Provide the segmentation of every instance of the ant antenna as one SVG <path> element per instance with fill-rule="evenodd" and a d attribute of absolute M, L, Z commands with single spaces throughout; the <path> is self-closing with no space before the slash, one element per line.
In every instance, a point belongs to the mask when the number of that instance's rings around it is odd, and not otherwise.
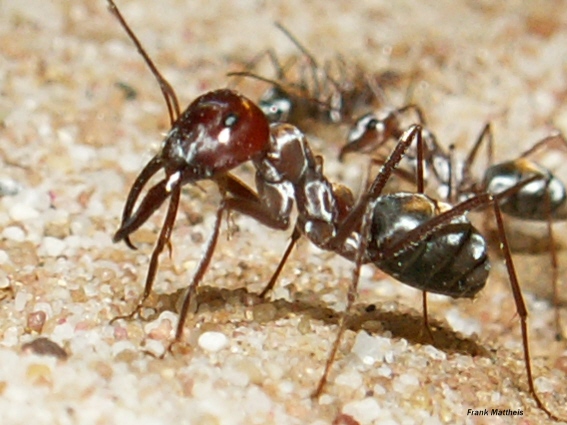
<path fill-rule="evenodd" d="M 171 85 L 161 74 L 142 46 L 139 40 L 127 24 L 113 0 L 107 0 L 109 11 L 117 18 L 121 25 L 125 30 L 150 69 L 159 84 L 167 106 L 171 125 L 180 117 L 180 109 L 177 97 Z"/>

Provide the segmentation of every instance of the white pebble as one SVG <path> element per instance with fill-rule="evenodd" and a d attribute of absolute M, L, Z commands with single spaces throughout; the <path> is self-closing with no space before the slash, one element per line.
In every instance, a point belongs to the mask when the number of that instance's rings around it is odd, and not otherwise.
<path fill-rule="evenodd" d="M 56 326 L 53 331 L 51 337 L 55 342 L 61 342 L 72 338 L 74 334 L 74 329 L 73 325 L 68 322 L 64 322 Z"/>
<path fill-rule="evenodd" d="M 1 178 L 0 181 L 0 196 L 11 196 L 15 195 L 19 192 L 21 191 L 21 186 L 19 183 L 12 179 L 6 178 Z"/>
<path fill-rule="evenodd" d="M 32 295 L 26 292 L 22 291 L 18 291 L 16 294 L 14 301 L 14 309 L 17 311 L 23 311 L 27 303 L 32 297 Z"/>
<path fill-rule="evenodd" d="M 292 394 L 295 389 L 295 387 L 294 383 L 288 380 L 285 380 L 278 383 L 278 388 L 281 393 L 286 394 Z"/>
<path fill-rule="evenodd" d="M 25 240 L 25 233 L 23 229 L 21 227 L 17 226 L 9 226 L 2 230 L 2 237 L 8 240 L 14 241 L 17 242 L 21 242 Z"/>
<path fill-rule="evenodd" d="M 549 379 L 542 377 L 537 377 L 535 381 L 535 385 L 538 392 L 545 393 L 550 393 L 555 391 L 555 387 Z"/>
<path fill-rule="evenodd" d="M 225 380 L 233 385 L 241 387 L 246 387 L 250 381 L 249 376 L 245 372 L 236 369 L 232 367 L 224 367 L 223 370 L 223 377 Z"/>
<path fill-rule="evenodd" d="M 44 254 L 48 256 L 55 257 L 61 255 L 66 247 L 66 243 L 62 240 L 54 237 L 46 236 L 43 240 L 41 244 L 40 249 Z"/>
<path fill-rule="evenodd" d="M 4 250 L 0 250 L 0 264 L 6 264 L 8 262 L 9 258 L 8 254 Z"/>
<path fill-rule="evenodd" d="M 385 352 L 389 352 L 392 348 L 390 339 L 370 335 L 366 332 L 362 331 L 357 334 L 352 350 L 352 351 L 365 365 L 371 365 L 384 359 Z"/>
<path fill-rule="evenodd" d="M 390 377 L 392 376 L 392 369 L 385 365 L 383 365 L 376 369 L 376 372 L 379 376 Z"/>
<path fill-rule="evenodd" d="M 136 351 L 137 347 L 130 341 L 119 341 L 113 344 L 112 343 L 111 351 L 113 356 L 117 355 L 123 351 L 127 350 Z"/>
<path fill-rule="evenodd" d="M 216 352 L 220 350 L 225 347 L 228 343 L 228 339 L 223 333 L 210 331 L 204 333 L 199 336 L 198 340 L 198 344 L 203 350 L 211 352 Z"/>
<path fill-rule="evenodd" d="M 393 381 L 393 390 L 399 393 L 403 393 L 407 392 L 409 387 L 414 387 L 419 385 L 418 379 L 414 375 L 406 374 L 402 374 Z"/>
<path fill-rule="evenodd" d="M 10 287 L 11 281 L 9 274 L 2 270 L 0 270 L 0 289 L 5 289 L 9 287 Z"/>
<path fill-rule="evenodd" d="M 357 389 L 363 386 L 363 380 L 361 375 L 358 371 L 352 370 L 350 371 L 344 372 L 338 375 L 335 380 L 336 384 L 345 386 Z"/>
<path fill-rule="evenodd" d="M 18 203 L 13 205 L 9 210 L 9 214 L 11 218 L 15 221 L 21 221 L 33 219 L 39 217 L 39 212 L 35 209 L 27 205 L 22 203 Z"/>
<path fill-rule="evenodd" d="M 364 424 L 369 423 L 379 418 L 381 419 L 387 419 L 382 416 L 383 411 L 376 400 L 373 398 L 366 398 L 362 400 L 353 401 L 346 404 L 343 408 L 343 413 L 347 414 L 353 417 L 357 421 Z"/>
<path fill-rule="evenodd" d="M 446 353 L 430 345 L 428 345 L 424 347 L 424 349 L 427 355 L 431 358 L 437 360 L 446 360 Z"/>
<path fill-rule="evenodd" d="M 446 312 L 445 316 L 451 327 L 454 331 L 462 333 L 466 336 L 470 336 L 476 333 L 480 333 L 481 329 L 480 323 L 477 320 L 464 318 L 459 309 L 453 308 Z"/>

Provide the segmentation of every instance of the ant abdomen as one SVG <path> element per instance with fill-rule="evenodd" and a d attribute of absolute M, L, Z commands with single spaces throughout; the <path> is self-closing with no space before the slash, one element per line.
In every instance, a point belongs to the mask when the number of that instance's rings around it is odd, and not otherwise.
<path fill-rule="evenodd" d="M 404 192 L 380 196 L 374 204 L 373 209 L 369 244 L 368 245 L 369 257 L 374 260 L 376 266 L 402 282 L 421 290 L 445 295 L 457 298 L 472 298 L 484 287 L 490 270 L 486 241 L 464 215 L 460 215 L 440 225 L 438 230 L 416 243 L 406 244 L 386 260 L 380 259 L 380 253 L 384 248 L 404 239 L 409 233 L 451 207 L 446 204 L 434 201 L 426 195 Z"/>
<path fill-rule="evenodd" d="M 483 186 L 489 193 L 500 193 L 533 176 L 540 176 L 540 178 L 526 185 L 515 193 L 501 200 L 499 204 L 503 212 L 511 216 L 525 220 L 544 221 L 550 219 L 567 219 L 566 196 L 566 189 L 562 182 L 558 179 L 547 169 L 524 158 L 523 158 L 494 165 L 488 168 L 484 176 Z"/>

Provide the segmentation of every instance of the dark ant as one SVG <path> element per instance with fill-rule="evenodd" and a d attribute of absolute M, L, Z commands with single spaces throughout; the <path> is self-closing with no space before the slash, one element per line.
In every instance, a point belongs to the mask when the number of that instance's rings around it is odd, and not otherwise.
<path fill-rule="evenodd" d="M 212 234 L 183 301 L 174 339 L 168 349 L 181 338 L 191 299 L 212 258 L 224 211 L 233 210 L 250 216 L 267 226 L 277 229 L 288 229 L 294 200 L 298 211 L 290 248 L 302 234 L 320 248 L 332 251 L 354 262 L 353 281 L 349 289 L 347 309 L 341 317 L 339 330 L 314 397 L 321 395 L 345 328 L 345 318 L 354 303 L 361 264 L 372 262 L 405 283 L 423 289 L 455 297 L 472 297 L 484 286 L 489 270 L 485 241 L 463 214 L 480 206 L 493 205 L 522 329 L 526 370 L 530 391 L 539 408 L 556 418 L 541 402 L 534 388 L 528 344 L 526 310 L 508 249 L 498 202 L 488 193 L 479 194 L 452 208 L 421 193 L 380 194 L 393 171 L 412 142 L 417 142 L 419 161 L 423 161 L 420 126 L 413 126 L 405 132 L 370 187 L 356 203 L 347 187 L 331 184 L 324 175 L 322 158 L 313 154 L 303 133 L 291 124 L 274 124 L 270 126 L 259 108 L 247 99 L 231 90 L 221 89 L 200 96 L 181 114 L 173 89 L 161 75 L 123 18 L 112 0 L 107 0 L 111 11 L 117 17 L 158 81 L 169 109 L 172 126 L 159 153 L 149 161 L 133 184 L 124 207 L 121 224 L 114 236 L 114 242 L 123 240 L 133 248 L 129 237 L 170 197 L 165 220 L 152 253 L 143 295 L 132 313 L 121 318 L 131 318 L 138 312 L 151 291 L 158 267 L 158 256 L 169 242 L 179 203 L 182 185 L 206 179 L 216 182 L 222 195 Z M 228 172 L 248 160 L 256 167 L 256 193 Z M 146 183 L 162 168 L 166 176 L 148 190 L 135 211 L 135 205 Z M 418 189 L 423 190 L 423 174 L 418 176 Z M 507 196 L 518 187 L 503 192 L 502 196 Z"/>
<path fill-rule="evenodd" d="M 561 132 L 556 132 L 542 139 L 534 144 L 515 159 L 495 164 L 493 160 L 493 137 L 491 125 L 486 123 L 463 162 L 457 164 L 453 154 L 454 148 L 451 144 L 447 153 L 429 130 L 424 133 L 424 158 L 439 186 L 438 191 L 447 202 L 454 203 L 486 191 L 495 194 L 512 187 L 532 176 L 537 176 L 536 181 L 500 201 L 501 210 L 509 216 L 523 220 L 546 222 L 548 235 L 552 275 L 551 279 L 555 317 L 556 339 L 563 339 L 560 315 L 560 303 L 558 289 L 558 266 L 557 251 L 553 235 L 553 221 L 567 219 L 567 198 L 565 185 L 549 170 L 527 158 L 540 150 L 548 147 L 567 150 L 567 141 Z M 342 147 L 339 157 L 341 161 L 348 152 L 361 152 L 368 153 L 378 149 L 388 141 L 397 139 L 403 130 L 399 116 L 409 110 L 415 110 L 420 123 L 426 123 L 423 114 L 417 105 L 409 105 L 379 117 L 374 114 L 368 114 L 360 118 L 350 130 L 347 143 Z M 475 178 L 471 171 L 483 142 L 487 144 L 487 167 L 482 178 Z M 412 168 L 417 169 L 416 152 L 410 150 L 407 156 Z M 408 178 L 399 170 L 403 177 Z"/>
<path fill-rule="evenodd" d="M 309 51 L 290 31 L 277 21 L 275 25 L 296 47 L 302 56 L 293 58 L 285 63 L 281 63 L 274 51 L 269 49 L 259 54 L 246 65 L 246 71 L 228 73 L 229 76 L 253 78 L 268 83 L 270 86 L 259 99 L 258 104 L 270 122 L 285 122 L 297 125 L 303 124 L 308 120 L 325 123 L 338 123 L 349 122 L 354 112 L 364 106 L 376 106 L 378 87 L 384 82 L 396 81 L 397 77 L 395 72 L 387 71 L 381 74 L 370 75 L 359 66 L 350 66 L 340 54 L 334 61 L 329 61 L 321 65 Z M 264 56 L 268 56 L 276 72 L 275 79 L 266 78 L 250 71 Z M 289 74 L 293 67 L 297 78 L 290 78 Z"/>

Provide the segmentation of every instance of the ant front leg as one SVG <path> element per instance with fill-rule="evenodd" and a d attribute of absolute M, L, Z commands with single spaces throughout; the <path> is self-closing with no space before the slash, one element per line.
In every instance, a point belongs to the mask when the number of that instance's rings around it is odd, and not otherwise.
<path fill-rule="evenodd" d="M 172 179 L 167 180 L 163 180 L 151 189 L 142 202 L 138 211 L 143 212 L 140 214 L 135 214 L 128 220 L 124 220 L 122 226 L 116 233 L 114 237 L 115 242 L 122 239 L 127 239 L 128 235 L 144 222 L 147 218 L 161 203 L 168 195 L 171 191 L 171 197 L 165 218 L 156 243 L 151 255 L 143 293 L 138 302 L 134 310 L 129 314 L 115 317 L 110 321 L 111 324 L 117 320 L 122 319 L 130 319 L 139 314 L 151 292 L 159 264 L 159 256 L 162 252 L 165 246 L 169 246 L 169 242 L 172 230 L 175 220 L 179 204 L 181 189 L 181 185 L 175 185 L 172 190 L 168 185 Z"/>
<path fill-rule="evenodd" d="M 198 286 L 210 264 L 218 239 L 223 214 L 227 207 L 225 202 L 221 200 L 221 204 L 217 210 L 213 227 L 213 231 L 207 243 L 205 252 L 200 261 L 194 274 L 190 284 L 186 291 L 182 302 L 174 339 L 170 343 L 167 350 L 163 353 L 171 352 L 173 347 L 176 343 L 180 342 L 183 335 L 183 330 L 191 302 L 196 293 Z"/>

